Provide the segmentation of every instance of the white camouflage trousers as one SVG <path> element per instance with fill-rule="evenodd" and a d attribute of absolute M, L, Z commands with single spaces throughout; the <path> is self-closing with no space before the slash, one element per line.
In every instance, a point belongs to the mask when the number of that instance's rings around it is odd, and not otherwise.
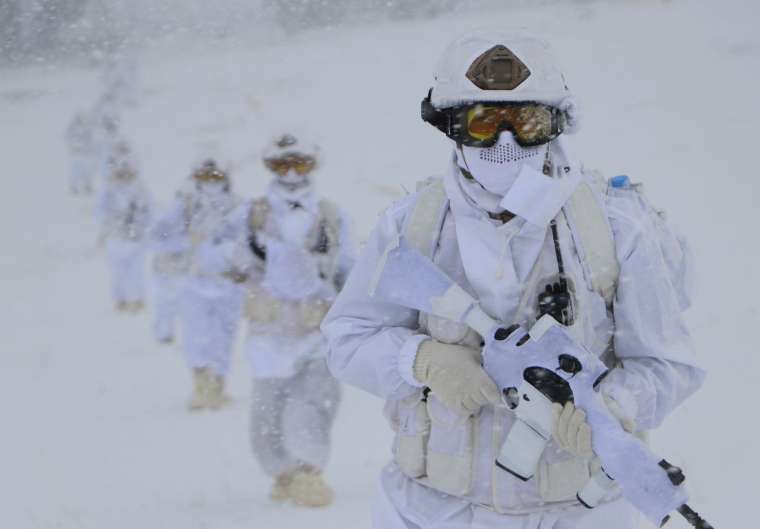
<path fill-rule="evenodd" d="M 184 276 L 175 274 L 166 274 L 154 271 L 152 280 L 153 286 L 153 292 L 154 310 L 152 327 L 155 338 L 160 341 L 170 340 L 174 338 L 175 334 L 176 321 L 179 314 L 179 297 L 181 293 L 182 284 L 185 278 Z"/>
<path fill-rule="evenodd" d="M 90 156 L 83 154 L 72 155 L 69 170 L 69 188 L 73 193 L 88 192 L 92 190 L 92 185 L 93 175 L 95 171 L 95 164 Z"/>
<path fill-rule="evenodd" d="M 639 525 L 639 514 L 623 499 L 615 500 L 590 510 L 580 506 L 520 515 L 506 515 L 473 505 L 456 497 L 447 495 L 424 486 L 405 476 L 394 464 L 390 464 L 382 472 L 378 491 L 373 504 L 372 522 L 375 529 L 637 529 Z"/>
<path fill-rule="evenodd" d="M 231 284 L 225 285 L 220 283 L 218 288 L 209 285 L 200 278 L 188 278 L 180 298 L 180 317 L 182 329 L 182 347 L 187 365 L 192 369 L 210 367 L 216 375 L 225 376 L 229 370 L 238 324 L 241 314 L 242 295 L 237 285 Z"/>
<path fill-rule="evenodd" d="M 321 471 L 325 466 L 329 455 L 331 430 L 338 408 L 340 397 L 339 383 L 330 374 L 323 359 L 309 361 L 295 376 L 284 378 L 254 378 L 250 433 L 253 453 L 266 473 L 273 478 L 307 464 Z"/>
<path fill-rule="evenodd" d="M 106 251 L 109 262 L 111 274 L 111 286 L 112 296 L 115 302 L 121 302 L 132 303 L 144 300 L 145 292 L 145 283 L 144 279 L 145 269 L 145 251 L 143 245 L 140 241 L 135 241 L 116 239 L 111 239 L 106 242 Z"/>

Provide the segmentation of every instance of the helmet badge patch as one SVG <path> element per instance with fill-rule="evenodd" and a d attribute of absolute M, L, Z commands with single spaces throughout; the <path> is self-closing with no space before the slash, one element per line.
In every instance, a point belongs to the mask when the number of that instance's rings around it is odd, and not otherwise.
<path fill-rule="evenodd" d="M 289 134 L 285 134 L 279 138 L 276 142 L 276 146 L 280 148 L 286 148 L 294 145 L 298 142 L 295 137 Z"/>
<path fill-rule="evenodd" d="M 503 45 L 496 45 L 479 56 L 472 64 L 468 70 L 466 75 L 469 80 L 479 88 L 483 90 L 512 90 L 524 82 L 532 74 L 528 68 L 513 52 Z"/>

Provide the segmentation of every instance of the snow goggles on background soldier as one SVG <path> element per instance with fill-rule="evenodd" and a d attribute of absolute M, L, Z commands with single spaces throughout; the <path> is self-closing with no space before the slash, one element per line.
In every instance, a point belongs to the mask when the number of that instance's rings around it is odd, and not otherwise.
<path fill-rule="evenodd" d="M 291 154 L 277 158 L 270 158 L 264 160 L 266 167 L 279 175 L 286 175 L 291 168 L 300 175 L 304 175 L 310 173 L 316 166 L 316 161 L 313 157 L 296 154 Z"/>
<path fill-rule="evenodd" d="M 448 108 L 438 109 L 433 106 L 429 96 L 422 101 L 422 119 L 436 127 L 459 144 L 471 147 L 484 148 L 491 147 L 497 143 L 500 132 L 507 130 L 512 132 L 517 143 L 524 147 L 538 146 L 550 142 L 563 132 L 565 124 L 565 114 L 557 108 L 546 104 L 531 102 L 487 102 Z"/>

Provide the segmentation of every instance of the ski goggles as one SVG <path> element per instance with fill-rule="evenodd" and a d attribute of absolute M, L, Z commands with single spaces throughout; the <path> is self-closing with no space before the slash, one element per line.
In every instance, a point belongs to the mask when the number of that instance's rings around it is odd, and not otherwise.
<path fill-rule="evenodd" d="M 298 154 L 289 154 L 282 157 L 276 158 L 269 158 L 264 160 L 265 165 L 272 171 L 280 175 L 286 175 L 291 169 L 300 175 L 305 175 L 311 172 L 316 166 L 316 159 L 311 156 L 307 156 Z"/>
<path fill-rule="evenodd" d="M 226 173 L 218 169 L 205 169 L 197 171 L 193 175 L 196 181 L 206 183 L 227 182 L 228 178 Z"/>
<path fill-rule="evenodd" d="M 513 134 L 517 143 L 524 147 L 543 145 L 553 140 L 563 132 L 565 124 L 565 114 L 556 107 L 536 102 L 516 102 L 482 103 L 442 109 L 436 109 L 427 97 L 422 104 L 422 117 L 459 144 L 472 147 L 485 148 L 495 146 L 501 132 L 507 130 Z"/>

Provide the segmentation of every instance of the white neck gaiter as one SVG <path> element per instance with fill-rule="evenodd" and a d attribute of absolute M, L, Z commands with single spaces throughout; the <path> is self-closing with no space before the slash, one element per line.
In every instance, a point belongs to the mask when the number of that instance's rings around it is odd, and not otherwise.
<path fill-rule="evenodd" d="M 299 190 L 310 186 L 310 175 L 302 175 L 293 169 L 289 169 L 287 173 L 283 175 L 277 175 L 276 178 L 281 186 L 293 192 L 295 192 Z"/>
<path fill-rule="evenodd" d="M 495 145 L 488 148 L 480 148 L 464 146 L 456 147 L 456 164 L 473 176 L 474 180 L 461 176 L 462 188 L 472 200 L 480 207 L 492 213 L 498 213 L 504 210 L 498 204 L 515 182 L 524 166 L 541 173 L 549 144 L 535 147 L 522 147 L 514 139 L 513 135 L 507 131 L 503 131 Z"/>
<path fill-rule="evenodd" d="M 217 207 L 225 203 L 229 195 L 227 185 L 222 182 L 205 182 L 200 184 L 199 188 L 200 194 L 203 198 L 203 200 L 208 201 L 213 206 Z"/>
<path fill-rule="evenodd" d="M 272 202 L 274 207 L 280 207 L 281 204 L 291 207 L 296 203 L 308 210 L 313 210 L 318 201 L 314 189 L 310 183 L 299 187 L 295 189 L 289 186 L 283 185 L 279 178 L 275 178 L 270 183 L 267 194 Z"/>

